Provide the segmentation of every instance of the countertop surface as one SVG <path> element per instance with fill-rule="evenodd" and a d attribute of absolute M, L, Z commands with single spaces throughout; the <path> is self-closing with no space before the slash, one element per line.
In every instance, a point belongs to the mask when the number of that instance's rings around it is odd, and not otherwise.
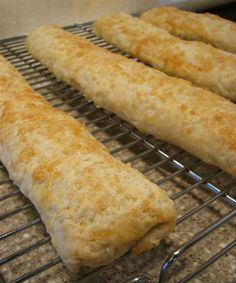
<path fill-rule="evenodd" d="M 194 9 L 205 8 L 217 5 L 221 3 L 233 2 L 230 0 L 192 0 L 188 1 L 174 0 L 99 0 L 40 0 L 0 0 L 0 38 L 15 36 L 27 33 L 39 25 L 51 23 L 62 25 L 68 25 L 74 23 L 79 23 L 89 21 L 110 12 L 120 11 L 129 13 L 143 10 L 160 5 L 173 4 L 189 9 Z"/>

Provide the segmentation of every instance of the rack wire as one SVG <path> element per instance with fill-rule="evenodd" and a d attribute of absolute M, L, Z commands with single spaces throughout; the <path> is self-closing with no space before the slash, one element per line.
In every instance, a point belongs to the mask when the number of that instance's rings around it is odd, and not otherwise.
<path fill-rule="evenodd" d="M 75 118 L 85 123 L 95 137 L 105 145 L 113 155 L 125 162 L 129 162 L 155 183 L 167 191 L 171 198 L 175 201 L 178 213 L 177 226 L 174 232 L 156 248 L 139 256 L 134 256 L 128 253 L 110 265 L 95 269 L 82 268 L 78 274 L 72 274 L 64 266 L 53 247 L 37 212 L 30 201 L 26 199 L 12 182 L 9 177 L 4 166 L 0 163 L 0 201 L 1 205 L 0 248 L 0 282 L 139 282 L 157 282 L 161 283 L 172 282 L 187 282 L 191 280 L 198 282 L 220 282 L 221 277 L 231 282 L 235 273 L 233 262 L 235 258 L 234 249 L 236 245 L 235 232 L 236 201 L 235 196 L 236 183 L 234 179 L 219 169 L 208 165 L 184 151 L 167 143 L 142 134 L 129 124 L 103 109 L 95 107 L 93 103 L 85 99 L 82 94 L 63 82 L 59 81 L 43 66 L 32 58 L 25 48 L 25 36 L 0 40 L 0 53 L 8 59 L 23 75 L 34 89 L 40 93 L 55 107 L 62 109 Z M 93 34 L 91 23 L 72 25 L 64 28 L 72 33 L 85 37 L 94 43 L 111 51 L 130 57 L 129 55 L 120 51 Z"/>

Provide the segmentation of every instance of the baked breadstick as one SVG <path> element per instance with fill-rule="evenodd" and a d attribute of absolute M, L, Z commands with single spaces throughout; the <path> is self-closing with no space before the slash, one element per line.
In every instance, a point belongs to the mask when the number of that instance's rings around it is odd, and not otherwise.
<path fill-rule="evenodd" d="M 230 21 L 209 13 L 197 13 L 181 10 L 173 6 L 164 6 L 149 10 L 145 12 L 141 15 L 141 19 L 151 23 L 159 27 L 168 30 L 172 34 L 180 37 L 184 39 L 197 40 L 203 41 L 221 49 L 231 52 L 236 52 L 236 23 Z"/>
<path fill-rule="evenodd" d="M 173 36 L 166 31 L 151 24 L 134 17 L 120 13 L 116 13 L 102 18 L 94 22 L 94 27 L 96 34 L 102 37 L 107 41 L 115 45 L 154 67 L 171 75 L 183 78 L 193 82 L 195 85 L 209 89 L 223 96 L 232 100 L 236 100 L 236 55 L 228 53 L 201 42 L 191 41 L 186 41 Z"/>
<path fill-rule="evenodd" d="M 173 203 L 168 197 L 166 193 L 136 170 L 112 157 L 104 146 L 94 139 L 85 127 L 67 114 L 50 106 L 40 95 L 33 91 L 21 76 L 4 58 L 0 56 L 0 159 L 7 169 L 11 178 L 20 189 L 33 203 L 39 212 L 53 243 L 66 266 L 73 271 L 78 271 L 80 265 L 95 267 L 109 263 L 131 249 L 135 254 L 153 247 L 172 230 L 175 224 L 175 211 Z"/>
<path fill-rule="evenodd" d="M 33 31 L 27 38 L 27 47 L 31 54 L 45 65 L 56 75 L 58 79 L 63 80 L 81 90 L 87 98 L 92 100 L 97 104 L 125 119 L 135 126 L 141 131 L 155 136 L 185 149 L 208 163 L 218 166 L 227 172 L 236 176 L 236 107 L 232 102 L 209 91 L 194 87 L 188 82 L 184 80 L 170 77 L 163 73 L 147 66 L 93 45 L 78 36 L 69 33 L 58 27 L 50 26 L 43 26 Z"/>

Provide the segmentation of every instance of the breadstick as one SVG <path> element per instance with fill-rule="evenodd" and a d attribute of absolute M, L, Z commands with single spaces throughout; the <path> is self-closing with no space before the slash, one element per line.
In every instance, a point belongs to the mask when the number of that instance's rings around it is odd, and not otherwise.
<path fill-rule="evenodd" d="M 179 77 L 191 81 L 197 86 L 209 89 L 223 96 L 232 100 L 236 100 L 236 55 L 223 51 L 201 42 L 183 40 L 173 36 L 165 30 L 157 27 L 149 23 L 134 17 L 121 13 L 117 13 L 97 20 L 94 24 L 94 28 L 96 33 L 107 41 L 115 45 L 154 67 L 170 75 Z"/>
<path fill-rule="evenodd" d="M 56 75 L 58 79 L 65 81 L 83 92 L 86 97 L 105 109 L 115 113 L 135 126 L 142 132 L 147 133 L 181 147 L 200 158 L 204 161 L 219 167 L 231 174 L 236 176 L 236 106 L 230 101 L 207 90 L 194 87 L 187 81 L 171 77 L 161 72 L 120 55 L 114 54 L 62 29 L 54 26 L 44 26 L 35 30 L 28 36 L 27 47 L 31 54 Z"/>
<path fill-rule="evenodd" d="M 188 11 L 181 10 L 173 6 L 164 6 L 149 10 L 145 12 L 141 15 L 141 19 L 155 25 L 159 27 L 168 30 L 172 34 L 180 37 L 184 39 L 199 40 L 204 42 L 209 43 L 218 48 L 231 52 L 236 53 L 236 23 L 222 18 L 216 15 L 208 13 L 196 13 Z"/>
<path fill-rule="evenodd" d="M 0 57 L 0 159 L 7 169 L 12 180 L 32 202 L 40 214 L 54 245 L 65 264 L 71 271 L 77 271 L 81 265 L 94 267 L 110 263 L 130 249 L 135 253 L 139 253 L 154 246 L 172 230 L 175 224 L 175 211 L 173 203 L 168 197 L 166 193 L 136 170 L 112 157 L 104 146 L 97 141 L 83 125 L 65 113 L 52 107 L 38 94 L 32 89 L 22 77 L 1 55 Z"/>

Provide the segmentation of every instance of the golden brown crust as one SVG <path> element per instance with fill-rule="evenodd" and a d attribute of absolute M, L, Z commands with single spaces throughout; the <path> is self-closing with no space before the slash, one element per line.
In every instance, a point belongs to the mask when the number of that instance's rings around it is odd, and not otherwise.
<path fill-rule="evenodd" d="M 146 179 L 142 174 L 112 157 L 103 145 L 96 141 L 84 126 L 65 113 L 50 106 L 40 95 L 33 91 L 21 76 L 4 58 L 0 56 L 0 159 L 7 169 L 11 178 L 20 189 L 33 203 L 39 212 L 55 247 L 64 262 L 71 270 L 78 271 L 80 265 L 97 266 L 109 263 L 130 249 L 141 245 L 138 240 L 142 240 L 142 251 L 150 248 L 157 244 L 160 239 L 166 236 L 175 225 L 175 211 L 173 203 L 164 191 Z M 76 46 L 82 46 L 81 51 L 86 51 L 90 45 L 86 42 L 74 40 Z M 155 241 L 148 240 L 149 233 L 156 230 Z M 61 40 L 68 36 L 63 34 Z M 163 225 L 166 230 L 163 235 Z M 65 49 L 71 52 L 71 48 Z M 145 244 L 143 241 L 147 237 Z"/>
<path fill-rule="evenodd" d="M 172 34 L 180 37 L 184 39 L 197 40 L 212 44 L 214 46 L 223 49 L 227 51 L 236 53 L 236 23 L 222 18 L 216 15 L 208 13 L 196 13 L 188 11 L 181 10 L 173 6 L 163 6 L 156 8 L 152 9 L 145 12 L 141 15 L 141 19 L 151 23 L 161 28 L 168 30 Z"/>
<path fill-rule="evenodd" d="M 197 156 L 206 162 L 217 166 L 236 177 L 236 107 L 232 102 L 209 91 L 194 87 L 189 82 L 168 76 L 163 73 L 124 57 L 94 46 L 84 49 L 84 55 L 80 56 L 71 52 L 82 39 L 59 28 L 44 26 L 32 32 L 27 39 L 27 46 L 32 55 L 39 60 L 53 72 L 60 79 L 83 91 L 86 97 L 92 100 L 97 104 L 125 119 L 144 132 L 156 136 L 181 147 Z M 53 55 L 55 60 L 50 60 Z M 60 46 L 64 46 L 63 51 Z"/>
<path fill-rule="evenodd" d="M 201 87 L 207 88 L 223 96 L 232 100 L 236 100 L 236 55 L 223 51 L 201 42 L 183 40 L 173 36 L 165 30 L 157 27 L 149 23 L 122 13 L 116 13 L 109 16 L 96 20 L 94 24 L 94 28 L 96 33 L 107 41 L 113 44 L 154 67 L 171 75 L 186 79 Z"/>

